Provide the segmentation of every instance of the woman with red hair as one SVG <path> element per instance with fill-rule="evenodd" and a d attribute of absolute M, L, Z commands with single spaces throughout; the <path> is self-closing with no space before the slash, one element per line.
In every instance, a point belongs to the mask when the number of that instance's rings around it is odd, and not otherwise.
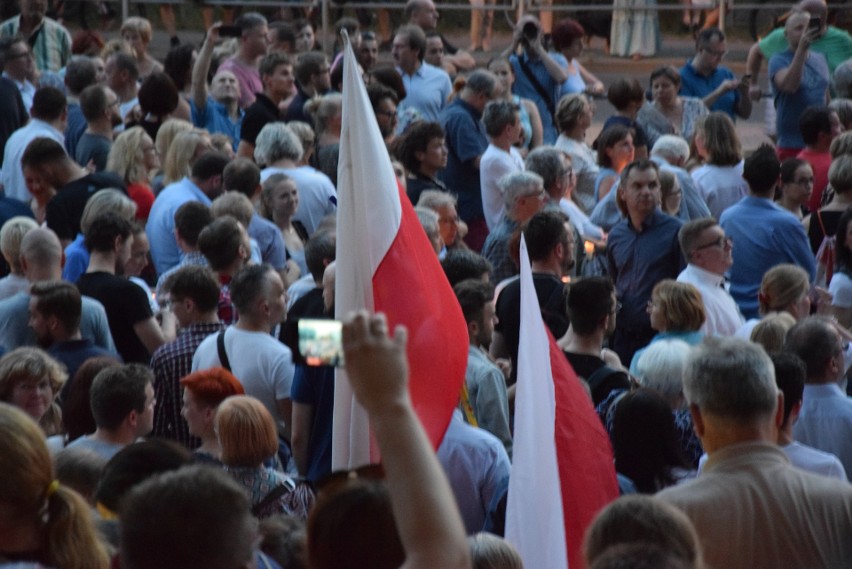
<path fill-rule="evenodd" d="M 201 446 L 195 449 L 194 456 L 197 462 L 213 462 L 218 463 L 221 451 L 214 427 L 216 411 L 221 403 L 227 398 L 234 395 L 244 395 L 243 387 L 233 374 L 223 368 L 215 367 L 190 374 L 180 380 L 180 385 L 184 388 L 183 403 L 181 414 L 186 421 L 191 435 L 201 438 Z"/>

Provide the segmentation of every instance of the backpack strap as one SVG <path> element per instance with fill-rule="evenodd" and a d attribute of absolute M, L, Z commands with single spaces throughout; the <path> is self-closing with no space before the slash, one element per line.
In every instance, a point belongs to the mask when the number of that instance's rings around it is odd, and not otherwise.
<path fill-rule="evenodd" d="M 251 512 L 253 516 L 258 517 L 266 507 L 273 503 L 291 490 L 287 485 L 281 484 L 272 489 L 261 501 L 251 507 Z"/>
<path fill-rule="evenodd" d="M 553 99 L 551 95 L 544 87 L 534 74 L 522 56 L 517 56 L 517 60 L 521 69 L 536 91 L 542 98 L 546 106 L 552 117 L 555 115 L 555 109 Z"/>
<path fill-rule="evenodd" d="M 225 330 L 221 330 L 217 336 L 217 349 L 220 362 L 223 368 L 230 372 L 231 370 L 229 359 L 226 352 L 225 345 Z"/>

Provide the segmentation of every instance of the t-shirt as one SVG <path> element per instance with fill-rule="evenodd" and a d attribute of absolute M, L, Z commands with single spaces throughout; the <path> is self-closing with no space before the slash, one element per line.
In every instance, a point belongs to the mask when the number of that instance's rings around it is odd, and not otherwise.
<path fill-rule="evenodd" d="M 80 221 L 88 199 L 99 190 L 107 188 L 114 188 L 126 194 L 126 186 L 122 179 L 116 174 L 112 172 L 96 172 L 64 185 L 58 192 L 47 204 L 46 213 L 46 220 L 48 227 L 54 231 L 60 239 L 69 241 L 73 240 L 80 231 Z"/>
<path fill-rule="evenodd" d="M 828 26 L 825 34 L 811 45 L 811 51 L 825 55 L 829 69 L 833 73 L 838 66 L 852 56 L 852 37 L 845 31 L 832 26 Z M 759 49 L 767 59 L 777 54 L 789 49 L 789 44 L 785 36 L 783 28 L 779 28 L 770 33 L 759 42 Z"/>
<path fill-rule="evenodd" d="M 258 93 L 256 99 L 246 111 L 240 131 L 240 140 L 245 141 L 250 144 L 254 145 L 257 137 L 263 126 L 270 122 L 278 121 L 279 117 L 278 108 L 272 100 L 262 93 Z"/>
<path fill-rule="evenodd" d="M 110 329 L 117 350 L 126 363 L 136 363 L 149 364 L 150 354 L 135 332 L 134 325 L 153 316 L 148 299 L 142 289 L 127 279 L 104 272 L 85 273 L 77 282 L 77 286 L 81 293 L 100 301 L 105 308 Z"/>
<path fill-rule="evenodd" d="M 823 55 L 813 50 L 809 52 L 805 63 L 799 88 L 793 93 L 780 92 L 774 85 L 774 77 L 780 71 L 787 68 L 792 64 L 794 54 L 790 49 L 775 55 L 769 61 L 769 75 L 776 108 L 776 126 L 778 138 L 777 147 L 782 148 L 799 149 L 804 148 L 805 144 L 799 129 L 799 117 L 806 108 L 826 104 L 826 95 L 830 80 L 829 68 Z"/>
<path fill-rule="evenodd" d="M 103 136 L 86 132 L 84 133 L 77 142 L 75 153 L 75 161 L 85 168 L 91 159 L 93 162 L 97 172 L 106 170 L 107 158 L 112 144 L 111 140 Z"/>

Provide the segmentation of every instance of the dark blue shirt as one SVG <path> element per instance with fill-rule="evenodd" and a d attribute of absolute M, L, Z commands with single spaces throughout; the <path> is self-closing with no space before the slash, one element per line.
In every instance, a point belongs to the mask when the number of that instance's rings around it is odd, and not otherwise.
<path fill-rule="evenodd" d="M 680 69 L 681 85 L 679 95 L 703 98 L 714 92 L 724 81 L 735 79 L 734 74 L 727 68 L 720 66 L 709 76 L 700 75 L 689 61 Z M 735 110 L 739 101 L 740 95 L 738 90 L 733 90 L 725 93 L 710 107 L 710 111 L 717 111 L 726 112 L 735 122 L 736 118 Z"/>
<path fill-rule="evenodd" d="M 236 122 L 232 121 L 227 108 L 224 104 L 215 101 L 212 97 L 208 96 L 206 106 L 202 109 L 198 109 L 194 102 L 190 100 L 191 116 L 194 125 L 200 128 L 204 128 L 212 134 L 219 133 L 227 135 L 231 139 L 234 151 L 236 151 L 240 138 L 240 132 L 245 112 L 244 110 L 238 108 L 238 118 Z"/>
<path fill-rule="evenodd" d="M 484 126 L 481 122 L 481 113 L 472 106 L 458 98 L 442 111 L 440 121 L 443 128 L 448 149 L 447 167 L 440 174 L 441 181 L 458 197 L 458 213 L 460 218 L 466 222 L 484 219 L 479 169 L 474 166 L 473 161 L 484 153 L 488 146 L 488 142 Z"/>
<path fill-rule="evenodd" d="M 79 103 L 69 103 L 67 107 L 67 119 L 66 128 L 64 132 L 65 140 L 65 147 L 69 156 L 76 157 L 76 152 L 77 144 L 87 128 L 87 122 L 83 114 Z"/>

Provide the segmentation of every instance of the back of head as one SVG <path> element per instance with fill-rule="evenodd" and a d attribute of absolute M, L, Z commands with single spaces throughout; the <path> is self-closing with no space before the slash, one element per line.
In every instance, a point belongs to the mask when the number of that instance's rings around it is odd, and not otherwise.
<path fill-rule="evenodd" d="M 134 487 L 157 474 L 174 470 L 192 463 L 192 457 L 187 450 L 173 441 L 161 440 L 148 440 L 126 446 L 112 457 L 106 465 L 95 492 L 96 500 L 112 512 L 119 513 L 124 499 Z"/>
<path fill-rule="evenodd" d="M 88 358 L 79 368 L 74 376 L 64 397 L 62 419 L 68 441 L 73 441 L 80 437 L 94 432 L 97 427 L 92 412 L 90 400 L 91 386 L 95 378 L 100 371 L 109 367 L 117 367 L 121 365 L 115 358 L 103 357 Z"/>
<path fill-rule="evenodd" d="M 490 97 L 496 87 L 497 83 L 496 76 L 488 70 L 478 69 L 472 72 L 467 76 L 465 86 L 462 92 L 467 92 L 473 94 L 481 94 Z"/>
<path fill-rule="evenodd" d="M 439 123 L 426 121 L 420 121 L 411 125 L 406 131 L 399 144 L 398 153 L 400 160 L 409 172 L 417 172 L 420 168 L 422 158 L 418 158 L 418 154 L 425 153 L 430 142 L 434 139 L 444 139 L 445 134 Z"/>
<path fill-rule="evenodd" d="M 213 216 L 208 205 L 195 201 L 190 201 L 180 206 L 175 213 L 175 229 L 177 233 L 184 242 L 191 247 L 196 247 L 199 235 L 203 229 L 213 221 Z"/>
<path fill-rule="evenodd" d="M 738 338 L 706 338 L 701 345 L 694 347 L 686 365 L 684 376 L 684 393 L 690 405 L 696 405 L 704 415 L 711 414 L 738 424 L 751 424 L 757 421 L 770 420 L 776 409 L 778 389 L 775 384 L 774 372 L 771 361 L 760 346 Z"/>
<path fill-rule="evenodd" d="M 174 83 L 169 75 L 163 72 L 157 72 L 155 71 L 146 78 L 138 90 L 138 98 L 140 107 L 144 113 L 149 113 L 158 117 L 166 117 L 177 109 L 180 99 L 180 95 Z"/>
<path fill-rule="evenodd" d="M 305 260 L 308 268 L 315 282 L 321 282 L 325 269 L 328 264 L 336 259 L 336 233 L 333 231 L 323 231 L 314 233 L 305 245 Z"/>
<path fill-rule="evenodd" d="M 690 155 L 689 143 L 684 138 L 674 135 L 662 135 L 657 140 L 651 150 L 651 156 L 663 158 L 668 162 L 676 163 L 681 159 L 683 164 L 689 159 Z"/>
<path fill-rule="evenodd" d="M 753 329 L 750 335 L 750 341 L 762 346 L 768 354 L 779 351 L 783 348 L 787 333 L 796 323 L 795 318 L 787 312 L 770 312 L 763 317 L 760 321 Z"/>
<path fill-rule="evenodd" d="M 403 564 L 406 556 L 398 533 L 386 485 L 380 481 L 356 479 L 345 482 L 343 487 L 327 494 L 320 491 L 317 502 L 309 514 L 307 535 L 309 566 L 313 569 L 345 569 L 353 567 L 369 567 L 373 569 L 395 569 Z"/>
<path fill-rule="evenodd" d="M 566 289 L 566 309 L 572 328 L 577 335 L 588 336 L 595 332 L 605 316 L 613 313 L 615 309 L 615 303 L 613 299 L 614 287 L 609 277 L 584 277 L 571 283 Z"/>
<path fill-rule="evenodd" d="M 847 194 L 852 188 L 852 156 L 848 155 L 841 155 L 833 160 L 829 169 L 828 176 L 829 181 L 837 194 Z"/>
<path fill-rule="evenodd" d="M 88 233 L 94 219 L 107 212 L 113 212 L 130 221 L 134 220 L 137 209 L 137 204 L 124 193 L 115 189 L 108 188 L 97 191 L 89 198 L 82 213 L 80 224 L 81 233 L 85 235 Z"/>
<path fill-rule="evenodd" d="M 242 385 L 232 373 L 219 366 L 189 374 L 180 380 L 180 385 L 191 392 L 195 399 L 211 407 L 218 407 L 226 398 L 236 395 L 244 395 L 244 389 Z"/>
<path fill-rule="evenodd" d="M 60 483 L 78 492 L 91 506 L 95 506 L 94 493 L 107 461 L 104 457 L 89 448 L 78 447 L 65 447 L 54 455 L 54 463 L 57 479 Z"/>
<path fill-rule="evenodd" d="M 535 214 L 524 226 L 523 233 L 526 243 L 530 261 L 542 261 L 548 258 L 555 247 L 560 243 L 565 244 L 568 230 L 566 229 L 567 217 L 561 211 L 549 210 L 544 210 Z"/>
<path fill-rule="evenodd" d="M 140 413 L 144 411 L 146 402 L 146 387 L 152 383 L 153 376 L 149 369 L 138 364 L 130 364 L 117 367 L 108 367 L 99 372 L 92 384 L 90 392 L 90 401 L 93 417 L 98 428 L 113 430 L 119 427 L 126 417 L 133 411 Z"/>
<path fill-rule="evenodd" d="M 258 265 L 249 265 L 241 269 L 233 278 L 230 285 L 231 299 L 240 314 L 254 314 L 257 301 L 265 295 L 267 291 L 269 275 L 274 270 L 268 263 Z"/>
<path fill-rule="evenodd" d="M 192 300 L 197 310 L 202 314 L 208 314 L 217 310 L 220 290 L 216 279 L 208 268 L 200 265 L 187 265 L 177 270 L 168 277 L 163 289 L 169 292 L 173 302 L 179 302 L 188 298 Z"/>
<path fill-rule="evenodd" d="M 32 297 L 35 301 L 35 309 L 45 318 L 55 317 L 68 335 L 79 331 L 82 309 L 82 299 L 79 291 L 74 284 L 64 281 L 44 281 L 33 283 L 30 292 Z"/>
<path fill-rule="evenodd" d="M 805 109 L 799 116 L 798 126 L 803 140 L 807 146 L 812 146 L 818 142 L 819 134 L 830 134 L 832 129 L 831 122 L 831 115 L 832 111 L 826 106 L 812 106 Z"/>
<path fill-rule="evenodd" d="M 492 269 L 491 263 L 483 257 L 470 249 L 455 248 L 448 250 L 445 256 L 441 261 L 442 268 L 451 286 L 454 286 L 463 280 L 472 279 L 482 279 L 485 274 L 486 278 L 490 273 Z"/>
<path fill-rule="evenodd" d="M 22 270 L 20 261 L 21 245 L 23 239 L 28 232 L 38 227 L 38 224 L 32 218 L 23 216 L 16 216 L 5 222 L 0 229 L 0 250 L 11 268 L 12 272 L 16 274 L 20 274 Z"/>
<path fill-rule="evenodd" d="M 299 139 L 288 126 L 281 122 L 272 122 L 263 127 L 257 137 L 255 146 L 254 157 L 259 165 L 268 166 L 279 160 L 285 159 L 295 162 L 301 159 L 304 150 Z"/>
<path fill-rule="evenodd" d="M 670 403 L 677 401 L 682 394 L 684 369 L 690 353 L 690 347 L 686 342 L 676 339 L 661 339 L 650 344 L 641 355 L 637 363 L 637 376 L 641 386 L 655 390 Z"/>
<path fill-rule="evenodd" d="M 79 100 L 81 110 L 87 122 L 92 122 L 102 118 L 108 104 L 107 94 L 104 86 L 97 84 L 85 88 L 80 95 Z"/>
<path fill-rule="evenodd" d="M 803 391 L 807 372 L 805 363 L 799 356 L 786 352 L 779 352 L 770 355 L 774 367 L 777 386 L 784 395 L 784 413 L 783 420 L 785 425 L 793 408 L 803 400 Z"/>
<path fill-rule="evenodd" d="M 585 111 L 588 101 L 585 95 L 577 93 L 573 94 L 568 94 L 562 97 L 558 102 L 555 111 L 554 119 L 560 131 L 565 132 L 572 130 L 577 124 L 579 119 Z"/>
<path fill-rule="evenodd" d="M 238 158 L 231 161 L 225 168 L 223 172 L 223 186 L 226 191 L 235 191 L 241 193 L 249 198 L 253 198 L 260 183 L 260 170 L 254 162 L 245 158 Z"/>
<path fill-rule="evenodd" d="M 203 466 L 189 466 L 153 477 L 132 490 L 123 507 L 121 529 L 121 565 L 128 569 L 184 569 L 188 567 L 203 567 L 207 569 L 231 569 L 248 564 L 252 558 L 255 523 L 251 516 L 249 500 L 244 490 L 223 471 Z M 204 520 L 204 523 L 186 523 L 190 520 Z"/>
<path fill-rule="evenodd" d="M 53 122 L 59 119 L 65 113 L 67 104 L 65 95 L 60 90 L 53 87 L 41 87 L 35 92 L 30 113 L 32 117 L 47 122 Z"/>
<path fill-rule="evenodd" d="M 211 208 L 214 218 L 218 218 L 223 216 L 228 215 L 233 217 L 242 224 L 244 228 L 247 228 L 251 221 L 255 211 L 251 200 L 244 194 L 237 191 L 226 191 L 215 199 L 211 204 Z"/>
<path fill-rule="evenodd" d="M 645 98 L 645 94 L 644 90 L 639 82 L 636 78 L 618 78 L 612 83 L 607 92 L 607 98 L 614 107 L 619 110 L 624 110 L 633 102 L 641 104 Z"/>
<path fill-rule="evenodd" d="M 822 316 L 810 316 L 799 321 L 788 331 L 783 351 L 797 356 L 802 359 L 806 366 L 808 381 L 819 383 L 826 378 L 826 369 L 830 359 L 839 354 L 838 334 L 834 322 L 829 318 Z"/>
<path fill-rule="evenodd" d="M 549 192 L 565 174 L 565 170 L 563 152 L 552 146 L 539 146 L 531 151 L 527 156 L 525 162 L 525 169 L 529 172 L 539 175 L 542 179 L 545 190 Z"/>
<path fill-rule="evenodd" d="M 221 447 L 221 459 L 226 466 L 256 468 L 278 451 L 278 436 L 275 421 L 270 413 L 260 401 L 250 396 L 238 395 L 227 398 L 220 404 L 215 417 L 215 428 Z"/>
<path fill-rule="evenodd" d="M 666 321 L 667 330 L 676 331 L 698 331 L 706 320 L 706 314 L 701 294 L 694 285 L 676 281 L 672 279 L 663 279 L 655 285 L 652 292 L 652 302 L 657 305 Z"/>
<path fill-rule="evenodd" d="M 481 532 L 467 537 L 470 548 L 472 564 L 473 569 L 523 569 L 523 562 L 517 550 L 505 540 L 491 533 Z"/>
<path fill-rule="evenodd" d="M 194 179 L 201 181 L 206 181 L 216 176 L 222 176 L 225 168 L 228 164 L 230 160 L 225 154 L 213 151 L 209 151 L 202 154 L 193 164 L 191 168 L 191 174 Z"/>
<path fill-rule="evenodd" d="M 715 111 L 710 113 L 705 119 L 703 125 L 704 142 L 708 155 L 708 163 L 718 166 L 736 166 L 742 158 L 741 144 L 736 132 L 735 126 L 731 118 L 724 112 Z"/>
<path fill-rule="evenodd" d="M 622 544 L 641 544 L 645 546 L 657 546 L 696 566 L 701 563 L 700 547 L 698 537 L 692 524 L 685 514 L 676 508 L 651 496 L 632 495 L 621 497 L 608 505 L 598 514 L 586 532 L 583 549 L 587 563 L 591 564 L 610 547 Z"/>
<path fill-rule="evenodd" d="M 28 232 L 22 239 L 20 249 L 20 256 L 26 259 L 28 266 L 35 267 L 42 269 L 60 268 L 63 256 L 63 251 L 61 243 L 55 233 L 49 229 L 45 228 L 37 228 Z"/>
<path fill-rule="evenodd" d="M 616 545 L 607 549 L 590 565 L 588 569 L 701 569 L 701 565 L 687 562 L 661 547 L 642 543 Z"/>
<path fill-rule="evenodd" d="M 63 164 L 70 160 L 61 144 L 50 138 L 44 137 L 37 137 L 28 144 L 21 158 L 21 166 L 37 169 Z"/>
<path fill-rule="evenodd" d="M 765 314 L 775 311 L 784 311 L 799 301 L 804 295 L 808 294 L 810 287 L 810 280 L 807 272 L 799 266 L 785 263 L 777 265 L 766 272 L 762 278 L 758 296 L 760 313 Z"/>
<path fill-rule="evenodd" d="M 202 230 L 198 239 L 198 249 L 208 261 L 212 270 L 217 271 L 222 271 L 234 264 L 241 252 L 241 248 L 245 248 L 245 231 L 239 222 L 232 216 L 225 215 L 216 219 Z M 248 255 L 250 251 L 243 251 L 243 255 Z"/>
<path fill-rule="evenodd" d="M 126 71 L 128 74 L 128 80 L 136 83 L 138 81 L 140 73 L 138 64 L 136 59 L 133 55 L 119 51 L 110 54 L 107 58 L 107 61 L 113 61 L 117 73 Z"/>
<path fill-rule="evenodd" d="M 468 279 L 458 283 L 452 288 L 455 294 L 463 313 L 466 323 L 478 322 L 482 317 L 485 305 L 493 300 L 494 296 L 494 290 L 492 285 L 479 279 Z"/>
<path fill-rule="evenodd" d="M 763 144 L 745 159 L 743 177 L 748 184 L 752 193 L 762 197 L 769 196 L 774 189 L 780 176 L 780 164 L 773 146 L 767 144 Z"/>
<path fill-rule="evenodd" d="M 92 58 L 84 55 L 75 55 L 70 58 L 66 67 L 65 80 L 65 85 L 70 95 L 78 95 L 85 89 L 91 85 L 95 85 L 97 78 L 97 70 L 94 62 Z"/>
<path fill-rule="evenodd" d="M 106 211 L 99 216 L 93 219 L 88 231 L 85 236 L 85 246 L 90 252 L 107 253 L 113 251 L 116 243 L 117 239 L 125 240 L 132 235 L 133 229 L 132 222 L 116 212 L 110 211 Z"/>

